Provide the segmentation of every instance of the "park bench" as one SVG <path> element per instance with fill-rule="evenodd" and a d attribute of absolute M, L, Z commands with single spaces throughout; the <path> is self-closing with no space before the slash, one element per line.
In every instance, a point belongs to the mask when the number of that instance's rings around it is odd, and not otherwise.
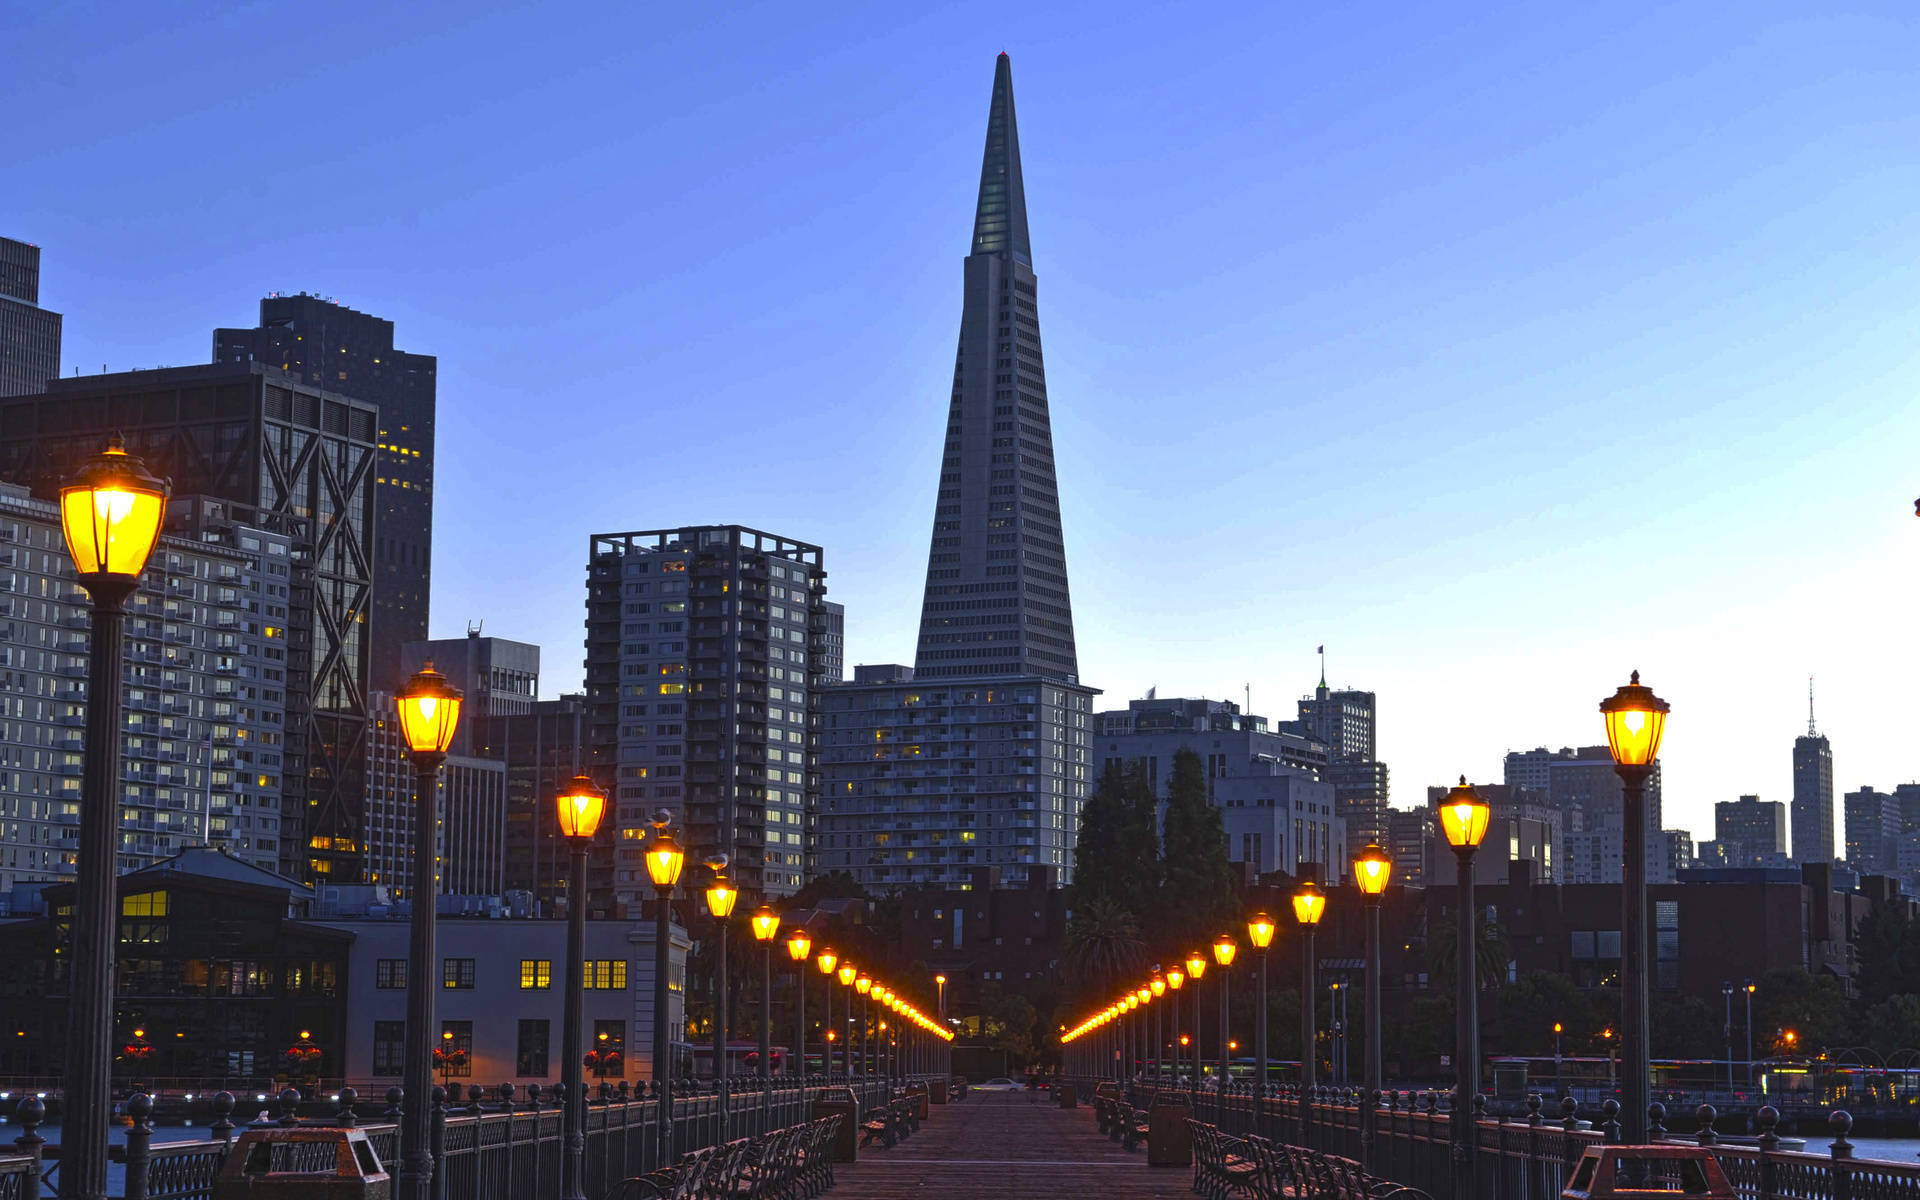
<path fill-rule="evenodd" d="M 717 1147 L 705 1147 L 685 1153 L 674 1166 L 620 1181 L 607 1192 L 604 1200 L 781 1200 L 817 1196 L 833 1185 L 833 1144 L 840 1117 L 836 1115 L 778 1130 L 759 1137 L 737 1139 Z"/>
<path fill-rule="evenodd" d="M 1272 1194 L 1261 1189 L 1262 1173 L 1258 1159 L 1244 1141 L 1222 1133 L 1216 1126 L 1190 1118 L 1186 1120 L 1192 1135 L 1194 1174 L 1194 1191 L 1212 1200 L 1228 1200 L 1236 1192 L 1262 1198 Z"/>
<path fill-rule="evenodd" d="M 865 1146 L 876 1140 L 880 1141 L 883 1147 L 890 1148 L 918 1128 L 918 1100 L 911 1097 L 902 1097 L 885 1104 L 875 1106 L 861 1123 L 862 1136 L 860 1145 Z"/>
<path fill-rule="evenodd" d="M 1150 1132 L 1150 1123 L 1148 1111 L 1121 1104 L 1121 1137 L 1123 1148 L 1130 1152 L 1147 1139 Z"/>

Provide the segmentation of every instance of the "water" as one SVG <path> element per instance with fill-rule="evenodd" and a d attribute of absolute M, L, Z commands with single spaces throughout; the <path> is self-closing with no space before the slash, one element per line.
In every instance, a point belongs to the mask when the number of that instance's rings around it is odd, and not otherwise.
<path fill-rule="evenodd" d="M 1855 1158 L 1884 1160 L 1912 1165 L 1920 1165 L 1920 1138 L 1902 1138 L 1863 1137 L 1850 1135 L 1849 1140 L 1855 1147 Z M 1829 1153 L 1832 1136 L 1823 1134 L 1818 1136 L 1807 1136 L 1807 1153 Z"/>

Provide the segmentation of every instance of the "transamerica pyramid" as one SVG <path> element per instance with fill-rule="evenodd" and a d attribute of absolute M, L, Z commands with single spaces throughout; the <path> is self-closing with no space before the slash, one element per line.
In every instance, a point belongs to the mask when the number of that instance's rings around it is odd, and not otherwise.
<path fill-rule="evenodd" d="M 964 300 L 914 675 L 921 680 L 1033 676 L 1077 683 L 1078 671 L 1062 532 L 1010 64 L 1004 52 L 997 59 L 970 254 L 964 261 Z"/>

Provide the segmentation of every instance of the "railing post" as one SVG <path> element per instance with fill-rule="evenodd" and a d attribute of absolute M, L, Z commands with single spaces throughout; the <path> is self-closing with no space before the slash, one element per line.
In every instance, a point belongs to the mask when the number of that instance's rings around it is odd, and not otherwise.
<path fill-rule="evenodd" d="M 339 1108 L 336 1114 L 336 1125 L 341 1128 L 351 1129 L 357 1126 L 357 1116 L 354 1106 L 358 1098 L 356 1089 L 346 1085 L 339 1093 Z"/>
<path fill-rule="evenodd" d="M 1523 1193 L 1529 1197 L 1547 1195 L 1547 1185 L 1539 1155 L 1539 1130 L 1542 1123 L 1543 1097 L 1535 1091 L 1527 1096 L 1527 1130 L 1525 1164 L 1525 1182 Z"/>
<path fill-rule="evenodd" d="M 433 1172 L 431 1180 L 431 1193 L 434 1200 L 448 1200 L 449 1193 L 448 1166 L 445 1154 L 447 1109 L 447 1091 L 444 1087 L 436 1086 L 430 1090 L 431 1105 L 429 1135 L 429 1145 L 433 1160 Z"/>
<path fill-rule="evenodd" d="M 1777 1153 L 1780 1140 L 1775 1131 L 1779 1118 L 1779 1113 L 1772 1105 L 1761 1107 L 1757 1115 L 1757 1121 L 1760 1132 L 1758 1138 L 1760 1182 L 1758 1200 L 1773 1200 L 1776 1170 L 1773 1156 Z"/>
<path fill-rule="evenodd" d="M 1853 1148 L 1847 1137 L 1853 1123 L 1850 1114 L 1843 1110 L 1835 1110 L 1829 1118 L 1829 1126 L 1834 1135 L 1834 1141 L 1830 1144 L 1831 1164 L 1831 1184 L 1832 1200 L 1852 1200 L 1852 1173 L 1851 1163 Z"/>
<path fill-rule="evenodd" d="M 280 1113 L 277 1123 L 280 1127 L 286 1128 L 297 1127 L 299 1123 L 298 1108 L 301 1098 L 300 1093 L 290 1085 L 281 1091 L 277 1097 Z"/>
<path fill-rule="evenodd" d="M 1699 1126 L 1696 1136 L 1697 1144 L 1703 1147 L 1710 1147 L 1716 1144 L 1717 1140 L 1714 1124 L 1717 1118 L 1717 1111 L 1711 1104 L 1703 1103 L 1696 1109 L 1696 1116 Z"/>
<path fill-rule="evenodd" d="M 1609 1144 L 1617 1144 L 1621 1142 L 1622 1132 L 1619 1120 L 1620 1105 L 1616 1100 L 1609 1098 L 1602 1105 L 1602 1124 L 1605 1141 Z"/>
<path fill-rule="evenodd" d="M 227 1149 L 231 1148 L 234 1125 L 230 1118 L 236 1104 L 235 1097 L 229 1092 L 223 1090 L 214 1096 L 212 1102 L 213 1121 L 210 1127 L 210 1132 L 224 1143 Z"/>
<path fill-rule="evenodd" d="M 132 1122 L 125 1135 L 125 1200 L 147 1200 L 150 1159 L 150 1145 L 153 1128 L 150 1120 L 153 1109 L 152 1097 L 144 1093 L 136 1093 L 127 1101 L 127 1112 Z"/>
<path fill-rule="evenodd" d="M 396 1086 L 388 1089 L 385 1095 L 387 1106 L 382 1115 L 382 1119 L 397 1124 L 401 1122 L 404 1114 L 404 1090 Z"/>
<path fill-rule="evenodd" d="M 1562 1150 L 1562 1180 L 1570 1177 L 1583 1149 L 1574 1135 L 1577 1131 L 1578 1119 L 1578 1101 L 1569 1093 L 1562 1098 L 1560 1108 L 1562 1117 L 1561 1124 L 1564 1136 Z"/>
<path fill-rule="evenodd" d="M 38 1136 L 36 1130 L 45 1118 L 45 1105 L 36 1095 L 27 1095 L 16 1108 L 15 1119 L 23 1126 L 23 1131 L 14 1141 L 15 1147 L 31 1160 L 22 1196 L 37 1199 L 41 1194 L 42 1157 L 45 1139 Z"/>

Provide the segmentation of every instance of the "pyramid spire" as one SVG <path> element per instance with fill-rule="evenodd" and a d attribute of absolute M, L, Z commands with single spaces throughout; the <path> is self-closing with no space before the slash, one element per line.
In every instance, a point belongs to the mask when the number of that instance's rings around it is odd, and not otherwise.
<path fill-rule="evenodd" d="M 1015 261 L 1032 266 L 1009 57 L 1002 51 L 997 60 L 978 197 L 971 253 L 1011 256 Z"/>

